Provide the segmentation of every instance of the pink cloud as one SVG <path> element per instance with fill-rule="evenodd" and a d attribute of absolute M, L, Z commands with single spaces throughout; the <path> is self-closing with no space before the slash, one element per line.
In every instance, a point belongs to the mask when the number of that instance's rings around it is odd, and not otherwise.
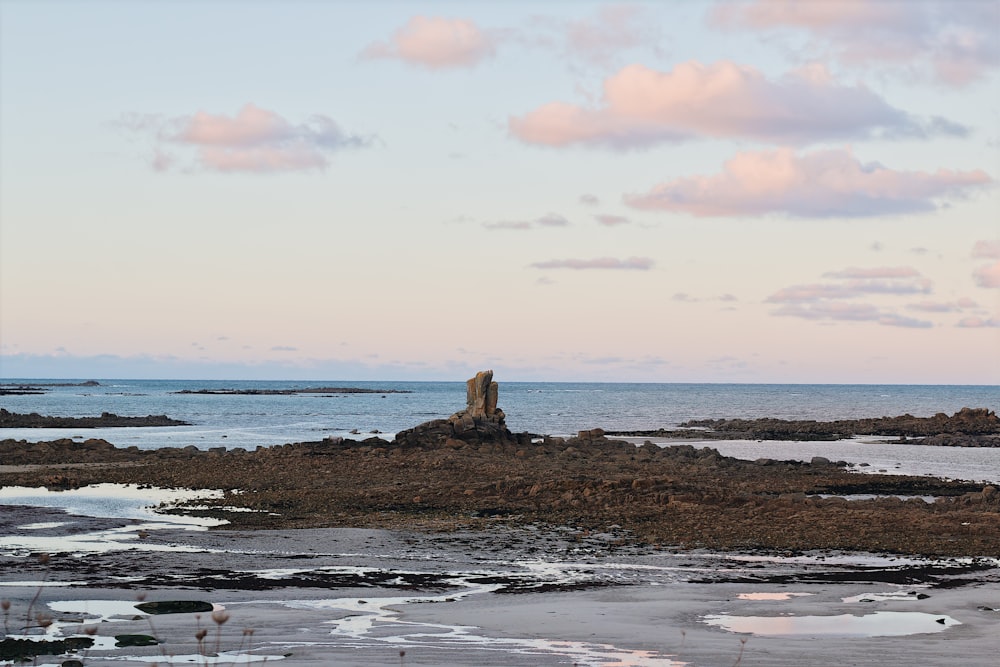
<path fill-rule="evenodd" d="M 981 240 L 976 242 L 972 251 L 972 257 L 979 258 L 989 258 L 1000 259 L 1000 239 L 995 240 Z"/>
<path fill-rule="evenodd" d="M 954 171 L 941 169 L 935 172 L 896 171 L 875 163 L 861 163 L 849 149 L 819 150 L 800 155 L 788 147 L 774 150 L 740 152 L 724 164 L 722 172 L 715 175 L 684 177 L 658 185 L 645 194 L 631 194 L 624 197 L 625 203 L 637 209 L 687 212 L 699 217 L 751 216 L 775 213 L 798 217 L 861 217 L 889 214 L 931 211 L 937 208 L 935 199 L 961 197 L 971 190 L 992 183 L 992 179 L 983 171 Z"/>
<path fill-rule="evenodd" d="M 290 146 L 286 147 L 261 147 L 237 149 L 208 147 L 201 150 L 200 157 L 202 165 L 216 171 L 225 172 L 265 172 L 296 171 L 325 168 L 328 162 L 325 156 L 318 151 L 307 146 Z"/>
<path fill-rule="evenodd" d="M 871 296 L 892 296 L 928 294 L 932 291 L 932 283 L 912 267 L 852 267 L 846 269 L 824 273 L 826 277 L 836 278 L 839 282 L 800 285 L 783 288 L 766 298 L 765 302 L 780 305 L 770 314 L 813 320 L 873 322 L 885 326 L 913 328 L 926 328 L 932 326 L 931 322 L 910 317 L 871 304 L 845 300 Z M 909 310 L 924 312 L 951 312 L 976 304 L 968 299 L 962 299 L 955 303 L 945 304 L 925 301 L 907 306 Z"/>
<path fill-rule="evenodd" d="M 533 220 L 521 221 L 503 221 L 484 223 L 483 227 L 490 230 L 514 230 L 525 231 L 541 227 L 564 227 L 570 224 L 566 218 L 556 213 L 549 213 Z"/>
<path fill-rule="evenodd" d="M 956 326 L 962 328 L 1000 328 L 1000 320 L 992 318 L 983 318 L 972 316 L 961 319 Z"/>
<path fill-rule="evenodd" d="M 880 0 L 839 0 L 832 2 L 789 0 L 751 0 L 720 3 L 711 14 L 711 21 L 717 26 L 755 30 L 788 29 L 804 31 L 814 42 L 809 45 L 814 56 L 829 52 L 843 64 L 858 66 L 885 64 L 928 74 L 946 85 L 962 86 L 987 76 L 1000 62 L 1000 49 L 995 31 L 1000 22 L 1000 5 L 993 1 L 927 2 Z"/>
<path fill-rule="evenodd" d="M 824 283 L 794 286 L 780 289 L 765 300 L 771 303 L 799 303 L 835 299 L 853 298 L 867 294 L 911 295 L 916 294 L 925 294 L 931 292 L 931 283 L 926 279 L 917 279 L 898 282 L 870 280 L 853 280 L 839 284 Z"/>
<path fill-rule="evenodd" d="M 669 141 L 677 142 L 697 137 L 742 138 L 792 144 L 822 140 L 904 135 L 923 135 L 929 132 L 961 133 L 963 129 L 945 122 L 933 123 L 925 129 L 905 112 L 893 107 L 866 87 L 839 85 L 821 65 L 794 71 L 780 80 L 771 80 L 755 68 L 725 61 L 709 65 L 690 60 L 665 73 L 637 64 L 629 65 L 604 81 L 602 104 L 591 109 L 564 102 L 550 102 L 520 117 L 508 118 L 509 132 L 525 143 L 557 147 L 573 145 L 603 146 L 618 149 L 638 148 Z"/>
<path fill-rule="evenodd" d="M 810 305 L 792 304 L 784 306 L 773 312 L 772 315 L 795 317 L 812 320 L 874 322 L 884 326 L 890 326 L 910 328 L 928 328 L 932 326 L 931 322 L 903 316 L 883 310 L 869 304 L 864 304 L 833 302 L 824 302 Z"/>
<path fill-rule="evenodd" d="M 566 41 L 568 50 L 585 58 L 600 63 L 607 63 L 623 51 L 648 44 L 655 45 L 658 40 L 659 24 L 642 6 L 630 4 L 604 5 L 599 9 L 596 17 L 570 22 L 566 30 Z"/>
<path fill-rule="evenodd" d="M 592 259 L 573 259 L 551 260 L 533 263 L 530 267 L 541 269 L 562 269 L 585 270 L 596 269 L 619 270 L 650 270 L 654 264 L 652 258 L 640 257 L 631 257 L 624 259 L 605 257 Z"/>
<path fill-rule="evenodd" d="M 176 140 L 203 146 L 210 145 L 232 148 L 249 147 L 267 145 L 295 138 L 296 131 L 289 122 L 277 114 L 260 108 L 252 104 L 247 104 L 233 117 L 199 111 L 189 118 L 175 136 Z"/>
<path fill-rule="evenodd" d="M 536 224 L 540 226 L 553 227 L 560 227 L 569 225 L 569 221 L 564 217 L 558 214 L 550 213 L 535 220 Z"/>
<path fill-rule="evenodd" d="M 388 42 L 376 42 L 365 48 L 361 55 L 364 58 L 391 58 L 433 69 L 455 67 L 470 67 L 494 55 L 496 50 L 496 41 L 470 20 L 415 16 L 396 32 Z"/>
<path fill-rule="evenodd" d="M 345 133 L 331 118 L 316 114 L 303 123 L 294 124 L 278 114 L 248 103 L 233 116 L 218 115 L 200 111 L 192 115 L 167 119 L 154 115 L 125 114 L 119 124 L 122 128 L 151 135 L 155 143 L 152 165 L 156 171 L 165 171 L 178 162 L 178 157 L 163 150 L 164 145 L 192 147 L 196 149 L 195 163 L 206 169 L 223 172 L 268 172 L 322 169 L 328 165 L 330 154 L 342 149 L 370 145 L 371 139 Z"/>
<path fill-rule="evenodd" d="M 977 268 L 973 274 L 975 282 L 979 287 L 988 288 L 1000 288 L 1000 261 Z"/>
<path fill-rule="evenodd" d="M 970 299 L 964 298 L 953 302 L 942 302 L 924 301 L 917 303 L 908 305 L 907 309 L 923 312 L 945 313 L 948 312 L 958 312 L 964 309 L 974 308 L 979 307 L 977 303 Z"/>
<path fill-rule="evenodd" d="M 605 214 L 599 214 L 594 216 L 599 223 L 606 226 L 616 226 L 630 223 L 630 220 L 626 217 L 617 215 Z"/>
<path fill-rule="evenodd" d="M 920 275 L 918 271 L 911 267 L 874 267 L 862 268 L 853 267 L 842 270 L 823 274 L 828 277 L 854 279 L 902 278 L 914 277 Z"/>

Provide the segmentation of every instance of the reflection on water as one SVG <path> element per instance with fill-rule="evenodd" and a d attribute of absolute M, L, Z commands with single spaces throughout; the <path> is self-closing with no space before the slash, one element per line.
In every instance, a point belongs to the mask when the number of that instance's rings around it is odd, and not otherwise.
<path fill-rule="evenodd" d="M 847 614 L 832 616 L 749 616 L 709 615 L 704 617 L 704 622 L 737 633 L 747 633 L 763 636 L 823 636 L 868 637 L 899 636 L 940 632 L 951 626 L 960 625 L 960 622 L 948 616 L 941 616 L 918 612 L 900 612 L 880 611 L 860 616 Z"/>
<path fill-rule="evenodd" d="M 501 588 L 501 584 L 483 584 L 468 580 L 481 574 L 460 576 L 453 582 L 462 587 L 459 591 L 439 594 L 420 594 L 402 597 L 384 597 L 360 599 L 356 597 L 319 600 L 296 600 L 283 603 L 292 608 L 318 609 L 338 614 L 342 617 L 326 622 L 334 627 L 331 633 L 356 648 L 370 647 L 380 643 L 402 647 L 432 647 L 438 649 L 495 652 L 499 655 L 544 656 L 562 656 L 583 667 L 682 667 L 688 664 L 656 651 L 625 649 L 610 644 L 525 637 L 490 637 L 478 627 L 406 620 L 396 608 L 410 604 L 452 602 L 467 596 L 495 591 Z"/>
<path fill-rule="evenodd" d="M 161 514 L 158 510 L 169 509 L 179 503 L 195 499 L 222 498 L 222 490 L 164 489 L 160 488 L 106 483 L 100 483 L 74 489 L 53 491 L 43 487 L 34 488 L 14 486 L 0 487 L 0 505 L 21 505 L 25 506 L 59 508 L 70 514 L 93 517 L 129 519 L 147 519 L 154 518 L 177 525 L 205 528 L 222 524 L 221 520 Z M 53 527 L 54 524 L 28 524 L 37 527 Z"/>
<path fill-rule="evenodd" d="M 812 593 L 796 592 L 752 592 L 748 593 L 740 593 L 737 597 L 742 600 L 769 601 L 785 601 L 794 597 L 814 595 Z"/>
<path fill-rule="evenodd" d="M 125 520 L 129 521 L 128 525 L 102 530 L 79 532 L 67 530 L 74 522 L 47 522 L 27 523 L 16 527 L 19 532 L 0 536 L 0 553 L 7 555 L 24 555 L 32 553 L 94 553 L 139 548 L 139 542 L 149 531 L 169 529 L 203 530 L 228 523 L 220 519 L 161 513 L 188 500 L 223 497 L 219 490 L 202 490 L 166 489 L 106 483 L 61 491 L 51 491 L 43 487 L 34 488 L 13 486 L 0 488 L 0 505 L 14 505 L 63 509 L 69 515 Z M 140 547 L 147 551 L 194 551 L 191 546 L 146 543 Z"/>
<path fill-rule="evenodd" d="M 95 642 L 87 651 L 93 660 L 98 653 L 100 658 L 117 662 L 169 665 L 194 664 L 204 667 L 276 661 L 285 659 L 284 655 L 261 655 L 252 653 L 248 647 L 235 650 L 193 654 L 177 654 L 172 651 L 160 651 L 157 645 L 150 655 L 123 655 L 124 651 L 134 651 L 135 647 L 126 649 L 116 646 L 116 629 L 104 629 L 104 624 L 127 623 L 143 619 L 149 616 L 135 607 L 135 601 L 110 600 L 65 600 L 47 603 L 49 608 L 61 614 L 82 616 L 73 620 L 54 619 L 44 632 L 47 639 L 54 640 L 72 637 L 84 636 L 84 628 L 102 626 L 102 630 L 90 636 Z M 36 635 L 7 635 L 13 638 L 38 639 Z M 38 667 L 60 667 L 63 663 L 44 663 Z"/>

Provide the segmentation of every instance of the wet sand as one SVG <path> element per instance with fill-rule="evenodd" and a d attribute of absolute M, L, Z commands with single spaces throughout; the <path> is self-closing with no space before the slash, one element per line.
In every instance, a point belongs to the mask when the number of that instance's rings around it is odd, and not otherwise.
<path fill-rule="evenodd" d="M 740 665 L 960 665 L 975 667 L 994 665 L 1000 642 L 1000 569 L 995 561 L 963 559 L 938 560 L 812 552 L 779 556 L 660 550 L 631 543 L 617 527 L 582 535 L 574 530 L 498 524 L 484 531 L 439 533 L 342 528 L 293 530 L 203 531 L 153 526 L 139 519 L 101 519 L 71 516 L 55 509 L 6 506 L 0 514 L 0 597 L 12 601 L 8 624 L 22 623 L 28 606 L 54 616 L 48 636 L 79 634 L 87 626 L 97 626 L 98 645 L 80 656 L 85 665 L 196 664 L 225 665 L 267 661 L 290 665 L 630 665 L 655 667 Z M 803 616 L 829 617 L 822 631 L 796 637 L 737 634 L 705 622 L 710 615 L 779 617 L 786 632 Z M 219 657 L 201 655 L 195 635 L 199 626 L 208 628 L 202 650 L 215 654 L 217 627 L 207 613 L 145 616 L 133 607 L 137 601 L 202 600 L 224 608 L 229 617 L 218 633 Z M 913 632 L 896 636 L 843 636 L 833 626 L 844 615 L 866 618 L 867 631 Z M 160 646 L 113 648 L 113 634 L 156 634 Z M 42 564 L 32 548 L 46 538 L 58 538 L 65 547 Z M 740 595 L 787 593 L 787 599 L 741 599 Z M 65 657 L 37 659 L 39 665 L 59 665 Z"/>

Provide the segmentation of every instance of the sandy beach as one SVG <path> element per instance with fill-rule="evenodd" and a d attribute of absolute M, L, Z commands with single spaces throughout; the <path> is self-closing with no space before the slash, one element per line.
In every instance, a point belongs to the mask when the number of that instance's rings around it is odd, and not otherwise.
<path fill-rule="evenodd" d="M 568 530 L 504 526 L 477 532 L 431 533 L 348 528 L 244 531 L 185 530 L 134 519 L 100 519 L 72 516 L 52 508 L 8 507 L 3 514 L 0 566 L 0 598 L 10 600 L 7 625 L 23 624 L 28 609 L 52 617 L 44 637 L 86 636 L 86 628 L 96 628 L 94 647 L 57 658 L 38 658 L 39 665 L 61 665 L 74 657 L 86 665 L 196 664 L 217 665 L 280 661 L 286 665 L 554 665 L 693 667 L 728 665 L 993 665 L 998 645 L 996 630 L 1000 621 L 1000 569 L 995 561 L 963 559 L 932 560 L 824 552 L 777 555 L 671 551 L 627 544 L 615 528 L 580 539 Z M 214 624 L 211 612 L 147 616 L 133 606 L 140 601 L 204 601 L 229 615 L 223 626 Z M 158 645 L 115 648 L 115 635 L 155 635 Z M 67 547 L 42 563 L 33 549 L 52 537 Z M 721 626 L 757 618 L 757 632 Z M 38 640 L 42 629 L 35 627 L 24 635 Z M 208 630 L 200 648 L 196 635 L 200 627 Z"/>

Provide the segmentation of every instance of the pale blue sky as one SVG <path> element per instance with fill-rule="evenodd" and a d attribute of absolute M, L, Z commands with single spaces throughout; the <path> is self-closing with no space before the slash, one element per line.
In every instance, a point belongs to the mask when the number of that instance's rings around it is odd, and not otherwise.
<path fill-rule="evenodd" d="M 787 4 L 782 0 L 659 3 L 495 2 L 0 2 L 0 376 L 378 379 L 455 379 L 489 366 L 505 379 L 780 382 L 998 383 L 1000 376 L 1000 60 L 1000 4 L 995 0 L 936 3 L 847 0 Z"/>

